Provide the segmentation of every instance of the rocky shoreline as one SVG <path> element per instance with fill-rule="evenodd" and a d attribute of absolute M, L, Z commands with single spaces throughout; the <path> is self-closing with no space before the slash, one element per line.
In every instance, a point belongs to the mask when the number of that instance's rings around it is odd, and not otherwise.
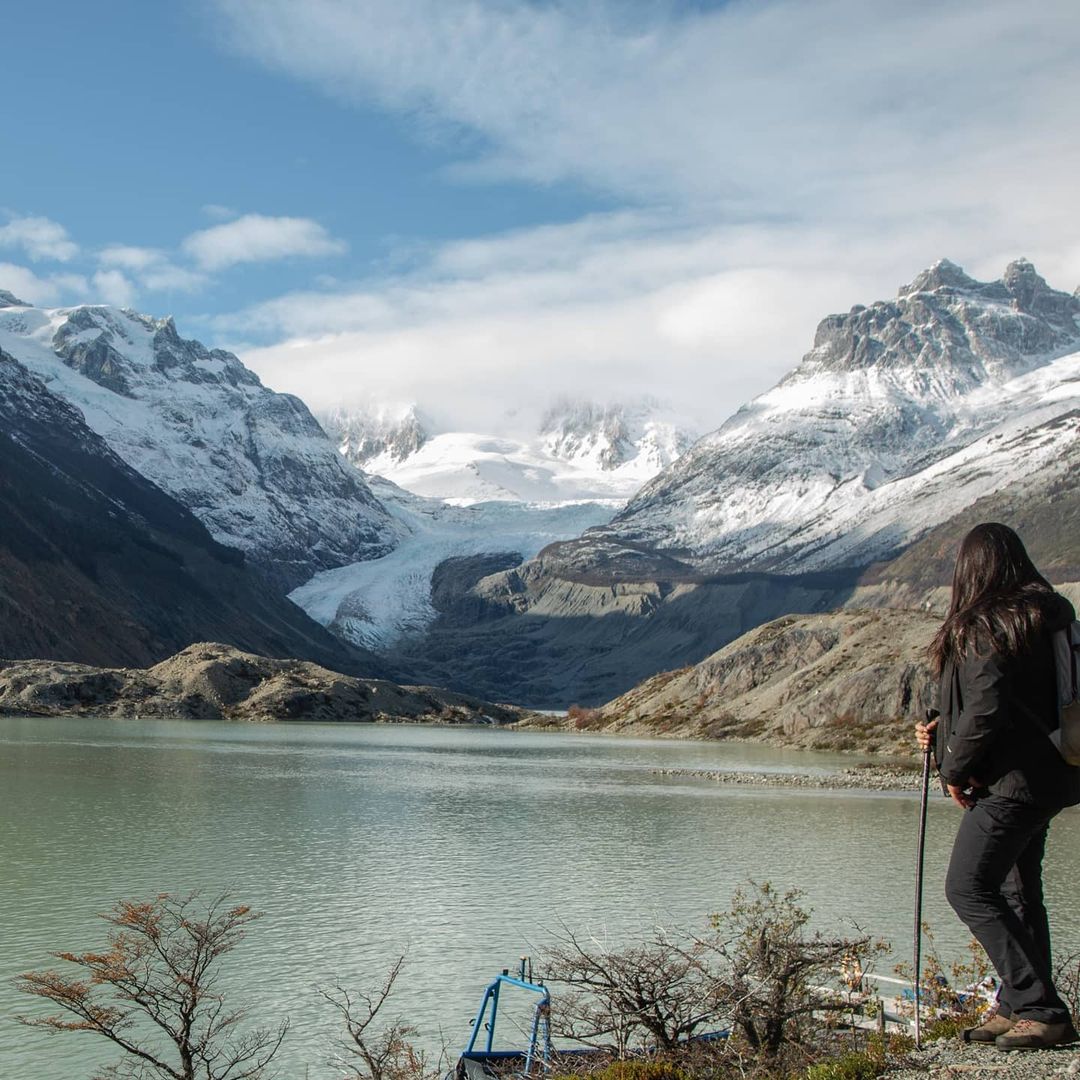
<path fill-rule="evenodd" d="M 919 791 L 921 786 L 921 768 L 882 763 L 860 763 L 833 773 L 796 773 L 741 770 L 653 769 L 655 775 L 698 778 L 725 784 L 834 790 Z"/>

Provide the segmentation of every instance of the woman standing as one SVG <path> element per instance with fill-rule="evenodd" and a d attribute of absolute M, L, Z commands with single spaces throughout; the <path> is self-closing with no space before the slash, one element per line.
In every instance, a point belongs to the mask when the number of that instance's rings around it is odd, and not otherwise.
<path fill-rule="evenodd" d="M 1051 634 L 1072 622 L 1074 608 L 1037 572 L 1017 534 L 1005 525 L 990 523 L 977 526 L 963 540 L 955 567 L 950 609 L 929 650 L 939 681 L 939 718 L 916 726 L 917 741 L 924 750 L 933 741 L 937 763 L 946 791 L 965 812 L 956 836 L 946 880 L 947 900 L 987 953 L 1002 983 L 996 1013 L 980 1026 L 964 1032 L 965 1040 L 995 1044 L 1000 1049 L 1037 1049 L 1071 1042 L 1078 1038 L 1068 1011 L 1053 985 L 1049 926 L 1042 893 L 1041 868 L 1049 822 L 1062 808 L 1080 803 L 1080 769 L 1066 765 L 1047 735 L 1058 727 L 1057 686 Z"/>

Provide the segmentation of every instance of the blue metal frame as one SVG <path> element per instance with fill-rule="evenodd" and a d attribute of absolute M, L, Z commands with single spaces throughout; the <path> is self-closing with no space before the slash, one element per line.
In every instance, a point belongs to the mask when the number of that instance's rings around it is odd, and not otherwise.
<path fill-rule="evenodd" d="M 494 1038 L 500 991 L 504 984 L 539 994 L 540 998 L 534 1010 L 529 1043 L 525 1058 L 523 1073 L 528 1077 L 538 1050 L 545 1068 L 550 1062 L 551 1055 L 550 1014 L 550 994 L 547 987 L 527 980 L 525 976 L 526 960 L 522 959 L 520 977 L 512 977 L 505 969 L 487 988 L 474 1022 L 470 1039 L 462 1056 L 501 1056 L 501 1052 L 494 1051 Z M 484 1051 L 478 1053 L 475 1048 L 479 1032 L 486 1026 L 486 1046 Z M 489 1014 L 485 1026 L 485 1015 L 491 1010 Z"/>

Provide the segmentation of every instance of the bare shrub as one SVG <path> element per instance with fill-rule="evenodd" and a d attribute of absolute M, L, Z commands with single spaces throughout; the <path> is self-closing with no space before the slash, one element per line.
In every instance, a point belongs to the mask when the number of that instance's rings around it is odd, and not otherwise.
<path fill-rule="evenodd" d="M 992 968 L 984 951 L 973 937 L 967 944 L 967 957 L 947 964 L 941 959 L 931 927 L 925 922 L 922 926 L 922 960 L 919 984 L 920 998 L 920 1015 L 927 1015 L 926 1039 L 952 1038 L 965 1028 L 977 1026 L 985 1017 L 992 1004 L 991 997 L 978 993 L 978 988 L 987 985 L 992 978 Z M 896 973 L 913 981 L 912 965 L 905 963 L 896 966 Z M 914 1015 L 913 1001 L 907 1010 Z"/>
<path fill-rule="evenodd" d="M 1080 1019 L 1080 950 L 1070 954 L 1056 963 L 1054 977 L 1056 987 L 1060 996 L 1074 1018 Z"/>
<path fill-rule="evenodd" d="M 662 1054 L 686 1048 L 689 1041 L 711 1029 L 732 1027 L 734 1038 L 728 1040 L 726 1052 L 733 1056 L 746 1054 L 759 1063 L 775 1060 L 783 1047 L 807 1042 L 809 1029 L 823 1027 L 811 1014 L 849 1009 L 843 995 L 820 988 L 834 979 L 844 961 L 866 971 L 885 945 L 866 936 L 831 936 L 808 930 L 810 913 L 800 906 L 801 892 L 779 892 L 770 885 L 752 883 L 736 891 L 728 911 L 712 915 L 706 935 L 656 927 L 645 943 L 619 948 L 564 930 L 561 938 L 544 953 L 543 966 L 548 982 L 565 984 L 569 989 L 553 1012 L 553 1031 L 588 1045 L 606 1047 L 620 1060 L 647 1046 Z"/>
<path fill-rule="evenodd" d="M 546 981 L 565 984 L 569 992 L 560 995 L 552 1017 L 552 1032 L 589 1046 L 612 1049 L 617 1059 L 626 1059 L 635 1043 L 647 1039 L 663 1049 L 672 1049 L 708 1025 L 719 1023 L 723 987 L 707 962 L 709 947 L 688 934 L 656 927 L 644 943 L 615 949 L 594 938 L 585 939 L 564 927 L 562 938 L 545 951 L 542 962 Z"/>
<path fill-rule="evenodd" d="M 567 717 L 570 724 L 575 730 L 586 730 L 597 726 L 602 720 L 601 710 L 596 708 L 589 708 L 574 704 L 568 708 Z"/>
<path fill-rule="evenodd" d="M 416 1029 L 398 1017 L 384 1025 L 379 1017 L 392 992 L 405 960 L 401 955 L 393 964 L 381 986 L 373 992 L 351 992 L 339 985 L 318 991 L 319 995 L 335 1008 L 344 1024 L 345 1034 L 328 1064 L 346 1070 L 345 1075 L 353 1080 L 438 1080 L 444 1073 L 443 1060 L 432 1065 L 423 1051 L 417 1049 L 411 1040 L 417 1035 Z"/>
<path fill-rule="evenodd" d="M 226 1008 L 224 996 L 217 988 L 218 961 L 240 943 L 249 924 L 260 916 L 246 906 L 233 904 L 224 893 L 202 906 L 196 892 L 183 897 L 163 893 L 148 901 L 120 901 L 101 918 L 110 925 L 105 950 L 98 952 L 57 952 L 52 956 L 81 970 L 73 976 L 52 969 L 26 973 L 16 978 L 17 989 L 55 1004 L 63 1012 L 43 1017 L 18 1016 L 21 1023 L 55 1032 L 86 1031 L 100 1035 L 127 1055 L 103 1075 L 134 1080 L 156 1077 L 182 1080 L 258 1080 L 279 1049 L 288 1027 L 287 1019 L 275 1029 L 238 1030 L 246 1017 L 244 1010 Z"/>
<path fill-rule="evenodd" d="M 843 1011 L 849 1007 L 841 998 L 821 991 L 843 966 L 868 971 L 874 957 L 887 950 L 884 943 L 862 934 L 852 938 L 808 930 L 811 912 L 801 906 L 802 893 L 794 888 L 781 893 L 768 884 L 751 883 L 735 892 L 729 910 L 710 917 L 717 936 L 716 952 L 724 962 L 731 1021 L 748 1046 L 761 1057 L 774 1058 L 785 1043 L 797 1045 L 806 1041 L 806 1025 L 816 1012 Z"/>

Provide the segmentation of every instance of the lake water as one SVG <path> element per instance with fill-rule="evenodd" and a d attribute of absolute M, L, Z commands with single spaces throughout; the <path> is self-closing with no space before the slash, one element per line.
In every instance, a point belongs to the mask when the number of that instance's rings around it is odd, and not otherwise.
<path fill-rule="evenodd" d="M 94 916 L 117 900 L 173 892 L 226 890 L 265 914 L 223 967 L 231 1002 L 248 1005 L 263 1024 L 289 1016 L 293 1024 L 279 1062 L 283 1078 L 325 1078 L 337 1025 L 314 991 L 335 981 L 359 989 L 375 987 L 396 955 L 408 952 L 391 1011 L 416 1023 L 424 1046 L 464 1044 L 483 988 L 498 971 L 552 939 L 561 924 L 622 942 L 659 921 L 703 928 L 709 912 L 725 908 L 734 888 L 749 879 L 802 888 L 819 925 L 839 928 L 851 921 L 891 941 L 900 957 L 910 952 L 917 795 L 726 786 L 702 779 L 656 775 L 657 768 L 737 768 L 832 771 L 851 759 L 732 745 L 414 726 L 250 725 L 203 722 L 0 718 L 0 1076 L 7 1080 L 79 1080 L 108 1058 L 91 1034 L 49 1035 L 17 1025 L 12 1016 L 39 1007 L 11 987 L 14 974 L 48 966 L 52 950 L 86 950 L 103 944 L 105 926 Z M 1048 856 L 1047 891 L 1058 951 L 1080 948 L 1080 814 L 1069 810 L 1054 823 Z M 931 799 L 925 912 L 946 952 L 958 952 L 967 938 L 942 898 L 943 871 L 958 813 L 941 797 Z"/>

